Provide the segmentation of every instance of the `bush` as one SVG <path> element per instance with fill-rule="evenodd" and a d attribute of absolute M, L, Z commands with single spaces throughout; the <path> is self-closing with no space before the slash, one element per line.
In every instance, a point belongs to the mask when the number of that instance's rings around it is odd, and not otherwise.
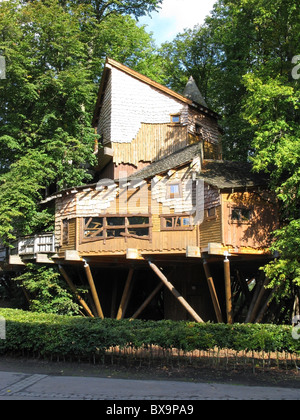
<path fill-rule="evenodd" d="M 0 354 L 36 354 L 49 358 L 54 357 L 88 359 L 102 357 L 112 347 L 129 348 L 139 348 L 153 346 L 158 346 L 167 350 L 173 348 L 185 351 L 208 350 L 216 347 L 220 349 L 230 349 L 236 351 L 255 351 L 300 353 L 300 340 L 293 340 L 291 326 L 284 326 L 253 324 L 236 324 L 232 325 L 205 323 L 201 324 L 179 321 L 158 321 L 124 320 L 118 321 L 110 319 L 105 320 L 26 312 L 21 310 L 7 309 L 0 309 L 0 315 L 6 319 L 6 340 L 0 340 Z"/>

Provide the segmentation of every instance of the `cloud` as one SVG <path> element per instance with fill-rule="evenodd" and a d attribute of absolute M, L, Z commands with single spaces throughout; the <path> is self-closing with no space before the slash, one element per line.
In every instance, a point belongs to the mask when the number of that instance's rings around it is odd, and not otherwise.
<path fill-rule="evenodd" d="M 164 0 L 160 14 L 162 19 L 166 18 L 173 20 L 173 30 L 180 31 L 186 28 L 191 28 L 197 24 L 202 23 L 213 7 L 215 0 L 200 1 L 198 0 Z"/>
<path fill-rule="evenodd" d="M 192 28 L 198 24 L 202 24 L 205 18 L 211 11 L 216 0 L 207 0 L 203 1 L 199 0 L 164 0 L 159 13 L 153 13 L 151 18 L 144 18 L 140 19 L 140 23 L 148 25 L 146 30 L 154 32 L 154 37 L 159 44 L 166 41 L 171 41 L 177 34 L 182 32 L 187 28 Z"/>

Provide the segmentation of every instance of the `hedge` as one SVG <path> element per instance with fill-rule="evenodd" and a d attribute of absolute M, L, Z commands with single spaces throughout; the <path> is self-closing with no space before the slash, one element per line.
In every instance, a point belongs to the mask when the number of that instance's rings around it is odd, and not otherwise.
<path fill-rule="evenodd" d="M 179 321 L 161 321 L 123 320 L 119 321 L 110 319 L 103 320 L 78 317 L 72 317 L 35 313 L 11 309 L 0 309 L 0 316 L 6 319 L 6 340 L 0 340 L 0 355 L 11 354 L 37 354 L 44 357 L 83 358 L 87 359 L 102 356 L 112 347 L 117 346 L 121 348 L 140 348 L 152 346 L 158 346 L 164 349 L 174 348 L 185 351 L 204 350 L 204 351 L 215 348 L 242 351 L 284 352 L 300 354 L 300 341 L 292 338 L 292 326 L 284 326 L 257 324 L 237 324 L 231 325 L 207 323 L 201 324 Z"/>

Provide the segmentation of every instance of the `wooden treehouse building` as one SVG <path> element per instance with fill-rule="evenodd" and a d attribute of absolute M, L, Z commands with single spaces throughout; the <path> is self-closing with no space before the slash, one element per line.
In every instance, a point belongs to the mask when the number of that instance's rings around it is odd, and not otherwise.
<path fill-rule="evenodd" d="M 218 124 L 218 115 L 209 109 L 192 77 L 181 95 L 151 80 L 111 59 L 107 58 L 92 123 L 100 138 L 94 149 L 98 156 L 95 183 L 61 191 L 47 198 L 47 204 L 55 203 L 55 234 L 21 239 L 9 256 L 10 264 L 25 264 L 27 259 L 34 259 L 38 262 L 57 264 L 66 281 L 79 300 L 87 315 L 97 317 L 167 319 L 225 322 L 260 321 L 268 305 L 269 292 L 265 291 L 259 268 L 273 257 L 268 251 L 271 233 L 278 226 L 276 204 L 266 186 L 266 181 L 262 175 L 252 173 L 250 164 L 222 161 L 221 133 Z M 78 295 L 77 286 L 88 283 L 89 292 L 84 298 Z"/>

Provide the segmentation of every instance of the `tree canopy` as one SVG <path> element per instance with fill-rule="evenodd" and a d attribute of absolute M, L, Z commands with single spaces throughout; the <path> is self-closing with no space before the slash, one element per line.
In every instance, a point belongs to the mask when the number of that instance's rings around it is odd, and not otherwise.
<path fill-rule="evenodd" d="M 39 202 L 49 186 L 55 184 L 59 188 L 81 184 L 90 180 L 92 176 L 89 170 L 95 159 L 93 152 L 95 135 L 91 127 L 91 118 L 105 57 L 110 56 L 152 76 L 155 66 L 153 41 L 143 28 L 138 26 L 134 18 L 124 13 L 140 16 L 156 8 L 161 1 L 100 1 L 86 2 L 50 0 L 38 0 L 32 1 L 11 0 L 0 3 L 0 54 L 6 59 L 6 78 L 0 82 L 0 236 L 6 241 L 18 234 L 28 234 L 38 230 L 50 228 L 53 218 L 49 211 L 40 207 Z"/>

